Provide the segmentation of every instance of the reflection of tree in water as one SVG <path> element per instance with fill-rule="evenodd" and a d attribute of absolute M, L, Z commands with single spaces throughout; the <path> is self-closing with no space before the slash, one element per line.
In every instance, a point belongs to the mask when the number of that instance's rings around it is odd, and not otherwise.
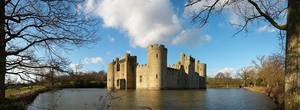
<path fill-rule="evenodd" d="M 151 110 L 160 106 L 155 104 L 157 99 L 157 97 L 153 97 L 153 94 L 146 94 L 143 92 L 139 95 L 133 97 L 130 95 L 135 95 L 135 91 L 107 91 L 99 94 L 99 92 L 98 91 L 94 91 L 90 93 L 88 92 L 90 91 L 83 91 L 79 89 L 75 90 L 66 90 L 52 91 L 42 94 L 35 99 L 34 104 L 31 104 L 28 109 L 31 110 L 61 110 L 72 109 L 77 110 L 75 109 L 86 110 L 103 110 L 128 108 L 123 105 L 127 106 L 127 104 L 131 105 L 133 109 L 142 110 Z M 137 98 L 142 96 L 141 95 L 148 98 L 147 99 L 143 99 L 141 100 Z M 141 103 L 135 103 L 138 102 L 141 101 Z M 98 94 L 93 94 L 96 93 Z M 133 104 L 131 103 L 134 102 Z M 148 103 L 143 103 L 146 102 Z"/>
<path fill-rule="evenodd" d="M 122 91 L 110 90 L 108 91 L 107 91 L 105 95 L 100 97 L 99 100 L 99 101 L 101 104 L 102 105 L 98 107 L 98 110 L 103 110 L 114 109 L 115 107 L 119 109 L 124 109 L 127 107 L 123 108 L 118 104 L 120 104 L 130 105 L 129 103 L 136 100 L 129 100 L 133 98 L 128 95 L 134 91 Z M 132 107 L 138 110 L 152 110 L 152 108 L 145 105 L 144 104 L 141 106 L 138 104 L 134 104 L 133 106 L 135 107 Z M 144 96 L 147 97 L 147 95 Z"/>
<path fill-rule="evenodd" d="M 126 96 L 124 95 L 122 95 L 118 94 L 116 90 L 108 90 L 105 94 L 104 96 L 100 96 L 99 99 L 99 101 L 101 104 L 98 109 L 99 110 L 109 110 L 107 109 L 111 108 L 113 102 L 118 101 L 120 101 L 122 96 Z"/>
<path fill-rule="evenodd" d="M 41 94 L 43 95 L 47 95 L 47 96 L 45 99 L 44 97 L 45 100 L 43 100 L 43 98 L 41 97 L 42 99 L 39 100 L 41 100 L 41 104 L 33 104 L 32 107 L 33 109 L 38 110 L 55 110 L 58 106 L 59 99 L 62 97 L 62 93 L 61 92 L 51 91 L 45 94 Z M 45 101 L 45 102 L 49 102 L 45 104 L 42 103 Z"/>

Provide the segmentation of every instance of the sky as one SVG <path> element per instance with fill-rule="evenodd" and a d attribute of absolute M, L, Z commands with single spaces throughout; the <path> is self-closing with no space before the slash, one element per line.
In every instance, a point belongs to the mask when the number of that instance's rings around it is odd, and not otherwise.
<path fill-rule="evenodd" d="M 78 10 L 84 11 L 88 17 L 96 17 L 100 21 L 96 36 L 100 38 L 94 44 L 90 44 L 84 47 L 76 48 L 71 51 L 67 52 L 66 56 L 71 60 L 70 68 L 78 64 L 83 64 L 81 71 L 94 71 L 107 70 L 107 64 L 117 57 L 122 57 L 126 52 L 138 57 L 138 63 L 143 64 L 147 63 L 147 51 L 146 47 L 150 44 L 157 43 L 164 44 L 168 49 L 168 64 L 173 64 L 178 61 L 180 52 L 184 53 L 200 60 L 200 62 L 207 64 L 207 72 L 208 76 L 213 76 L 218 72 L 222 72 L 227 71 L 232 72 L 236 72 L 242 67 L 251 65 L 251 61 L 256 59 L 257 56 L 268 55 L 278 52 L 280 52 L 280 48 L 277 30 L 266 24 L 256 24 L 250 25 L 248 32 L 242 32 L 235 36 L 232 35 L 237 32 L 237 28 L 230 23 L 241 22 L 236 15 L 229 12 L 219 15 L 213 15 L 205 27 L 200 28 L 198 24 L 192 21 L 190 16 L 191 10 L 184 8 L 185 0 L 98 0 L 87 0 L 85 3 L 78 6 Z"/>

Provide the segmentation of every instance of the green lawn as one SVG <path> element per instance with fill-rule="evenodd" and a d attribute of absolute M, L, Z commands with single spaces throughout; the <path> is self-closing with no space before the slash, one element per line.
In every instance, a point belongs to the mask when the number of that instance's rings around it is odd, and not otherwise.
<path fill-rule="evenodd" d="M 47 87 L 39 85 L 35 85 L 33 86 L 22 87 L 12 88 L 6 89 L 6 98 L 10 99 L 13 98 L 17 98 L 24 95 L 29 94 L 43 89 L 47 89 L 45 88 Z"/>

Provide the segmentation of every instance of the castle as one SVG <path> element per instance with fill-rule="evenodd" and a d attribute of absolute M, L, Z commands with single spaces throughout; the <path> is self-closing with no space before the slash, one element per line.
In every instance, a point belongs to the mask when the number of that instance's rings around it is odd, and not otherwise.
<path fill-rule="evenodd" d="M 114 59 L 111 63 L 108 64 L 107 83 L 107 89 L 149 89 L 153 90 L 168 89 L 206 89 L 206 64 L 202 63 L 201 64 L 199 60 L 195 60 L 192 56 L 187 56 L 181 52 L 180 57 L 180 61 L 174 64 L 167 66 L 167 49 L 164 45 L 154 44 L 147 47 L 148 51 L 147 56 L 148 64 L 137 64 L 137 56 L 131 56 L 130 54 L 126 53 L 124 57 L 119 59 L 119 58 Z"/>

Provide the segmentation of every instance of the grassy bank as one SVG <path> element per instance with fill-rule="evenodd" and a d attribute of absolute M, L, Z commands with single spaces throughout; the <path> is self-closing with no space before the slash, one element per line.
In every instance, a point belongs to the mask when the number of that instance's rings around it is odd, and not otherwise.
<path fill-rule="evenodd" d="M 17 99 L 27 94 L 31 94 L 37 91 L 43 91 L 47 88 L 45 86 L 39 85 L 32 85 L 34 86 L 19 87 L 14 88 L 10 88 L 6 89 L 6 98 L 9 99 Z"/>
<path fill-rule="evenodd" d="M 105 88 L 105 84 L 106 85 L 104 82 L 94 81 L 83 81 L 81 82 L 73 82 L 63 83 L 63 84 L 58 82 L 52 87 L 48 87 L 47 85 L 43 84 L 26 86 L 16 87 L 8 87 L 6 90 L 6 100 L 1 104 L 0 105 L 0 110 L 25 110 L 27 105 L 33 102 L 36 97 L 41 93 L 57 89 L 70 88 Z"/>
<path fill-rule="evenodd" d="M 11 87 L 7 89 L 6 90 L 6 99 L 0 106 L 0 110 L 24 110 L 26 109 L 26 105 L 30 104 L 38 95 L 38 94 L 51 90 L 45 86 L 39 85 L 33 85 L 31 86 L 15 87 Z"/>
<path fill-rule="evenodd" d="M 243 87 L 246 89 L 250 91 L 263 94 L 268 95 L 266 91 L 266 87 Z"/>

